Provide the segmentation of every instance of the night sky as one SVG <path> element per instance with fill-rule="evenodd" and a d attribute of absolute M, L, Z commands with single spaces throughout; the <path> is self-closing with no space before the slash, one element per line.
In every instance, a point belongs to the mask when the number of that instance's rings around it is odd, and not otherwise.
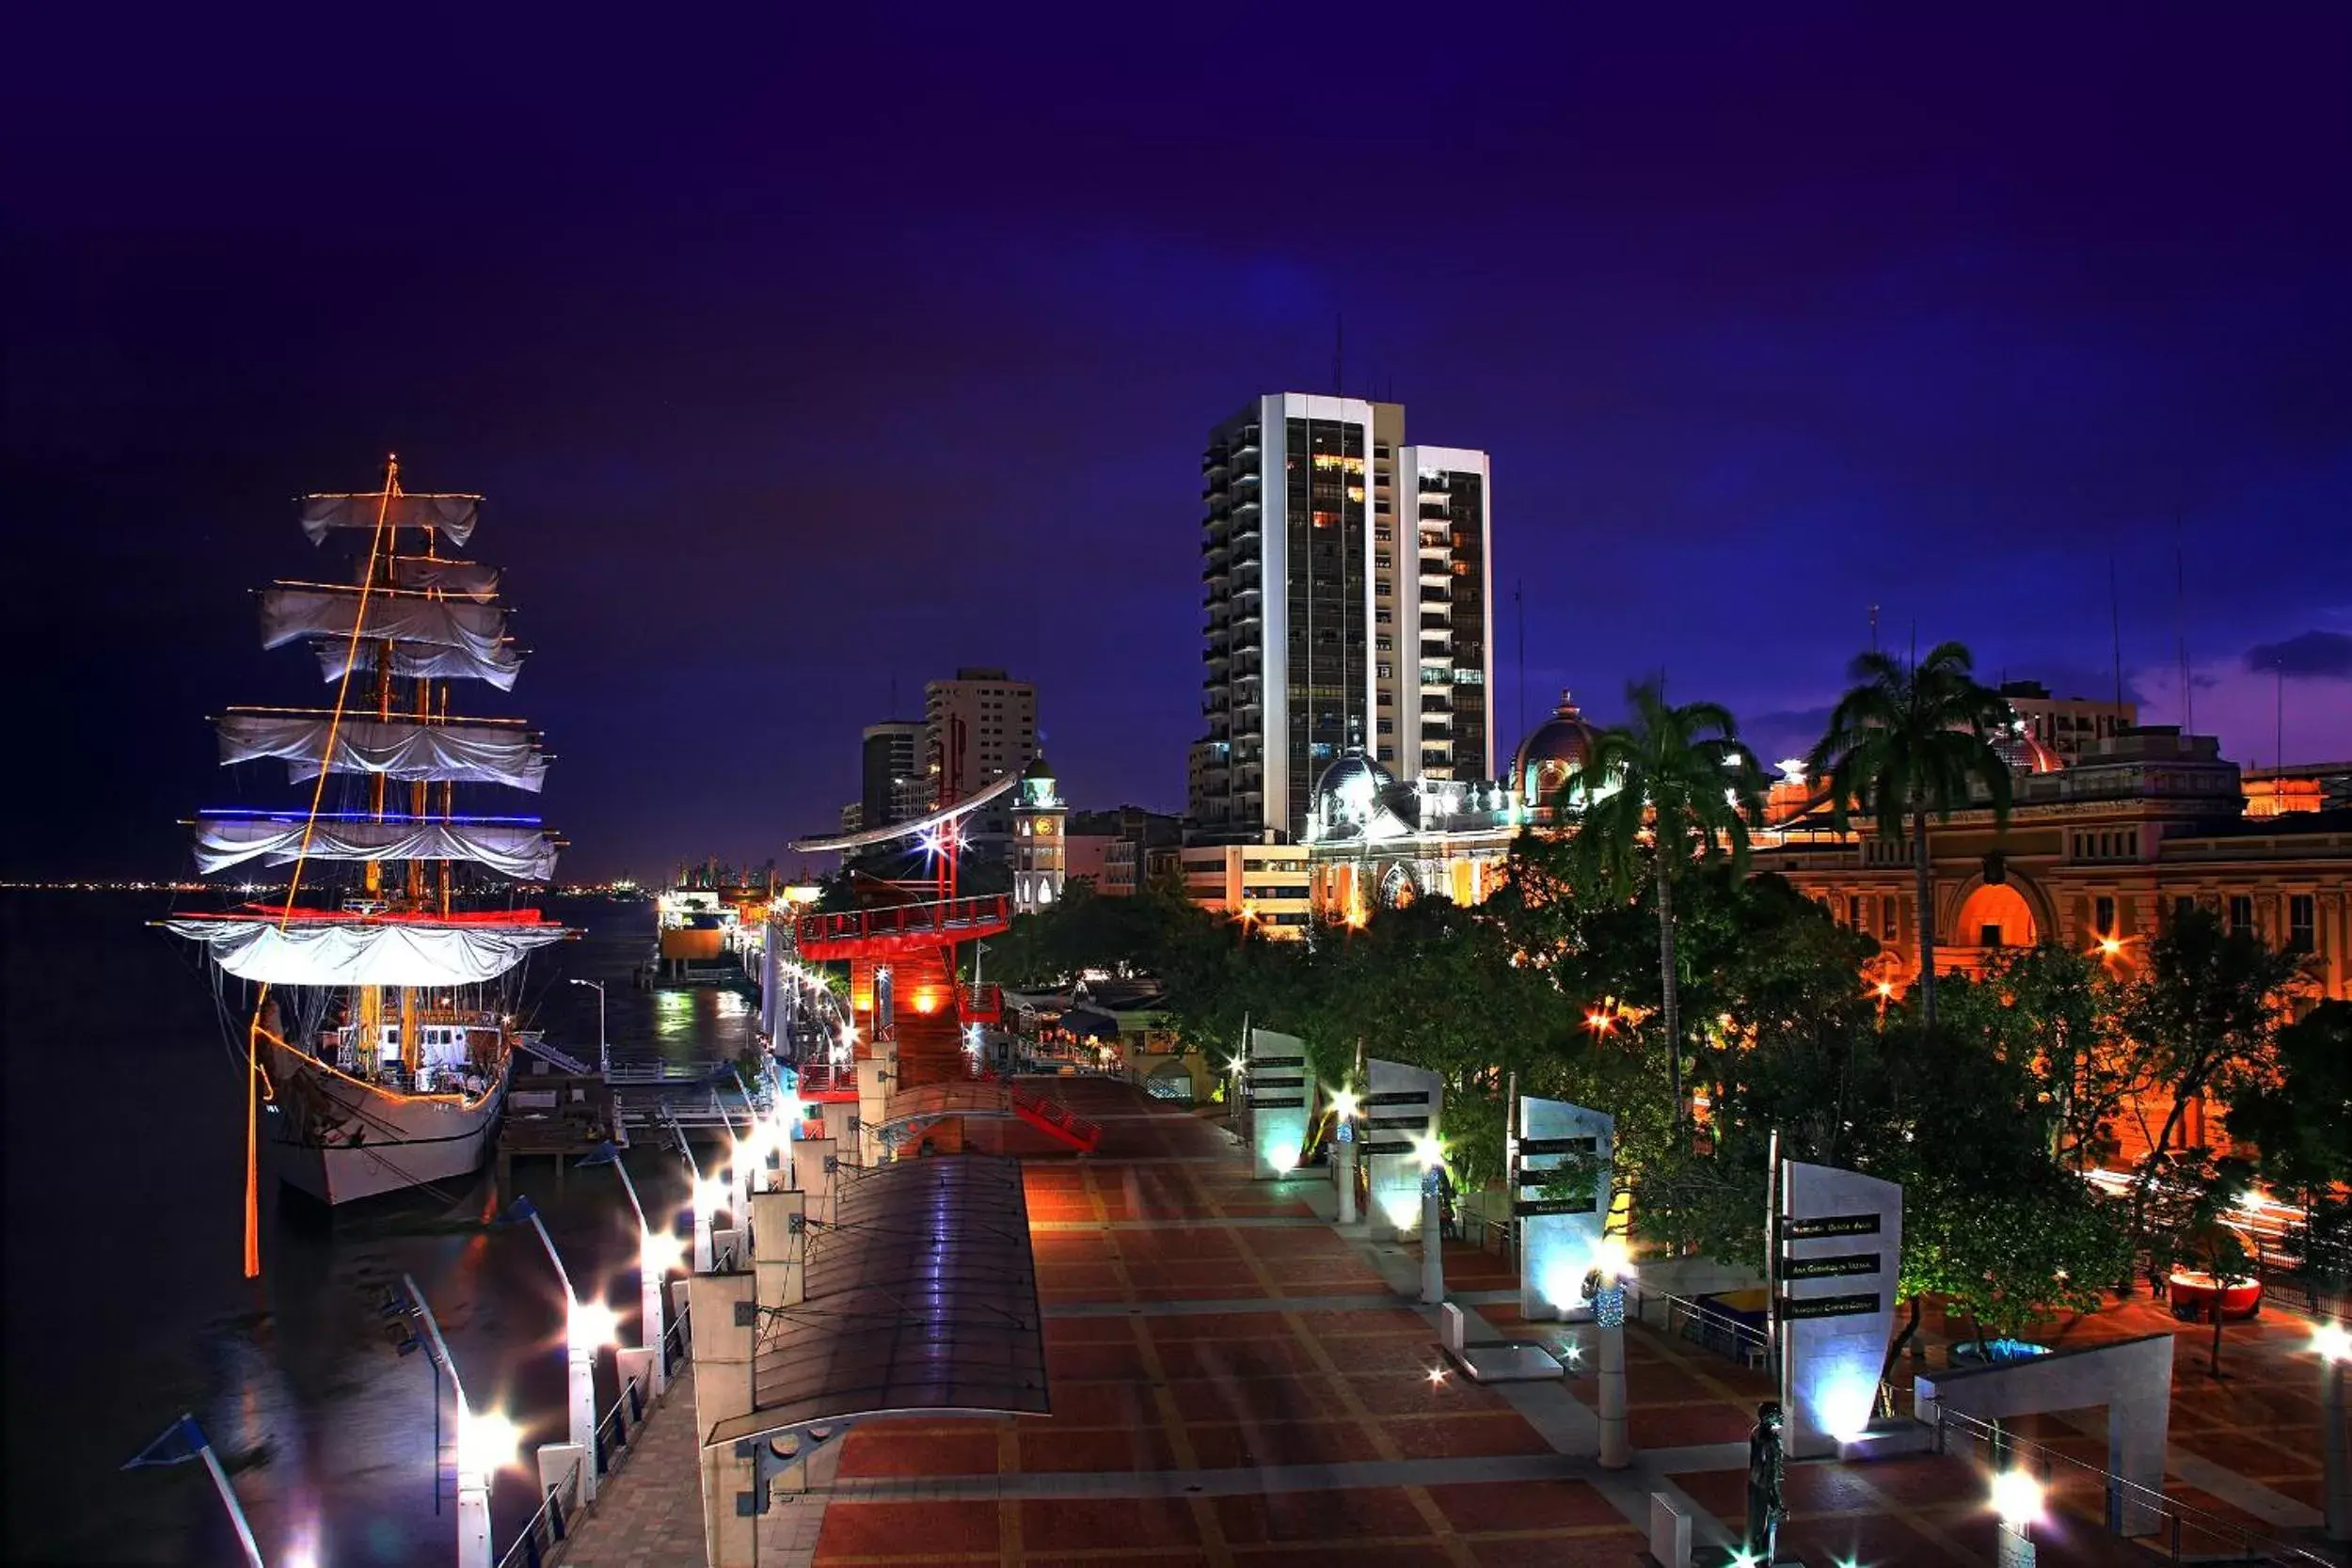
<path fill-rule="evenodd" d="M 16 759 L 5 769 L 42 826 L 6 835 L 0 875 L 154 875 L 187 864 L 176 817 L 198 806 L 296 802 L 268 773 L 219 777 L 203 717 L 230 703 L 319 700 L 302 656 L 259 651 L 248 586 L 320 573 L 288 498 L 372 485 L 393 449 L 412 487 L 488 494 L 473 553 L 502 564 L 532 661 L 512 696 L 461 690 L 461 701 L 541 721 L 556 756 L 543 809 L 574 840 L 566 875 L 660 874 L 705 852 L 755 862 L 832 823 L 855 788 L 857 732 L 961 663 L 1034 678 L 1048 752 L 1075 803 L 1183 806 L 1185 743 L 1200 732 L 1199 456 L 1207 427 L 1263 390 L 1333 390 L 1335 321 L 1344 318 L 1344 390 L 1404 401 L 1413 438 L 1493 452 L 1500 731 L 1511 738 L 1570 685 L 1604 718 L 1644 671 L 1734 707 L 1769 758 L 1802 748 L 1879 607 L 1887 641 L 1967 640 L 1985 673 L 2110 692 L 2109 558 L 2120 584 L 2123 675 L 2150 721 L 2175 721 L 2176 537 L 2197 722 L 2243 762 L 2269 761 L 2279 666 L 2291 759 L 2352 754 L 2352 8 L 2323 4 L 1537 8 L 1517 21 L 1475 8 L 767 8 L 764 22 L 636 8 L 625 11 L 55 7 L 17 27 L 0 144 L 8 322 L 1 427 Z M 1526 691 L 1508 606 L 1524 580 Z"/>

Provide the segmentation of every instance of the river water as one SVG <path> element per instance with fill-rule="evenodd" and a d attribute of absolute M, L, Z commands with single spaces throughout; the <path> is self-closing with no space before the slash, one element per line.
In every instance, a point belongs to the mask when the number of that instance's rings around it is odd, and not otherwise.
<path fill-rule="evenodd" d="M 211 1564 L 237 1560 L 233 1537 L 200 1465 L 118 1469 L 184 1410 L 196 1414 L 227 1463 L 268 1563 L 389 1564 L 448 1561 L 454 1547 L 454 1498 L 436 1489 L 434 1378 L 424 1354 L 397 1355 L 377 1309 L 381 1288 L 413 1273 L 432 1304 L 475 1404 L 501 1403 L 526 1430 L 525 1448 L 565 1435 L 561 1294 L 544 1251 L 529 1226 L 486 1226 L 516 1195 L 496 1192 L 492 1175 L 350 1221 L 281 1212 L 264 1152 L 262 1279 L 241 1277 L 244 1077 L 217 1017 L 212 982 L 185 943 L 143 925 L 167 908 L 159 895 L 0 892 L 0 1060 L 6 1060 L 6 1465 L 7 1560 Z M 564 978 L 604 980 L 615 1057 L 711 1059 L 739 1050 L 755 1025 L 752 1003 L 729 991 L 637 991 L 628 977 L 653 941 L 652 906 L 554 901 L 548 908 L 587 934 L 531 966 L 524 1012 L 576 1055 L 596 1056 L 597 994 Z M 532 1161 L 513 1182 L 539 1207 L 581 1293 L 602 1292 L 636 1343 L 635 1225 L 613 1174 Z M 683 1203 L 687 1182 L 675 1155 L 641 1146 L 628 1164 L 647 1208 Z M 510 1468 L 494 1490 L 495 1546 L 510 1544 L 536 1503 L 532 1475 Z M 610 1356 L 600 1366 L 600 1408 L 611 1401 Z"/>

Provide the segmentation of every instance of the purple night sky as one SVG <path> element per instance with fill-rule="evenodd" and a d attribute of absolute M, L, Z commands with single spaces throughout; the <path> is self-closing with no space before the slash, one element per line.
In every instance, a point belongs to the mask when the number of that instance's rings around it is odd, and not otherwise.
<path fill-rule="evenodd" d="M 2109 556 L 2121 588 L 2123 675 L 2150 721 L 2174 721 L 2175 534 L 2185 549 L 2196 721 L 2242 762 L 2269 761 L 2278 658 L 2291 759 L 2352 756 L 2352 7 L 2321 4 L 1534 8 L 1518 22 L 1470 11 L 1334 9 L 772 8 L 750 24 L 695 13 L 545 11 L 54 8 L 20 33 L 4 119 L 9 315 L 0 418 L 21 789 L 44 798 L 41 832 L 11 833 L 0 875 L 153 874 L 187 864 L 175 819 L 199 805 L 294 803 L 294 793 L 217 776 L 201 716 L 232 702 L 315 702 L 298 655 L 259 651 L 247 587 L 318 571 L 287 498 L 370 486 L 395 448 L 411 486 L 487 492 L 476 554 L 502 564 L 532 663 L 512 696 L 459 695 L 544 722 L 557 758 L 543 809 L 574 841 L 567 875 L 660 874 L 688 856 L 758 860 L 833 820 L 854 790 L 857 731 L 959 664 L 1003 665 L 1037 682 L 1048 752 L 1074 802 L 1180 808 L 1200 678 L 1198 456 L 1208 426 L 1263 390 L 1332 390 L 1334 318 L 1344 317 L 1346 390 L 1403 400 L 1413 437 L 1494 453 L 1499 729 L 1509 741 L 1568 685 L 1608 718 L 1628 677 L 1664 667 L 1675 695 L 1727 702 L 1769 758 L 1807 741 L 1878 604 L 1888 641 L 1969 641 L 1985 673 L 2110 692 Z M 1509 594 L 1526 592 L 1526 693 L 1518 691 Z"/>

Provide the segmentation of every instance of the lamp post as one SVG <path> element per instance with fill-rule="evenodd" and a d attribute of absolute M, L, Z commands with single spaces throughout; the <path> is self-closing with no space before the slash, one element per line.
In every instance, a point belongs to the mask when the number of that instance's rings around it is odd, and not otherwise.
<path fill-rule="evenodd" d="M 1420 1300 L 1425 1305 L 1441 1305 L 1445 1294 L 1442 1252 L 1442 1190 L 1444 1179 L 1443 1143 L 1432 1132 L 1416 1139 L 1416 1153 L 1422 1167 L 1421 1227 L 1422 1231 L 1422 1280 Z"/>
<path fill-rule="evenodd" d="M 1994 1475 L 1992 1484 L 1992 1504 L 2000 1519 L 1998 1561 L 2002 1568 L 2034 1568 L 2037 1553 L 2029 1531 L 2042 1513 L 2043 1494 L 2042 1486 L 2023 1468 L 2010 1468 Z"/>
<path fill-rule="evenodd" d="M 667 1271 L 678 1262 L 681 1250 L 675 1235 L 667 1227 L 658 1230 L 651 1226 L 617 1148 L 608 1141 L 576 1163 L 582 1167 L 609 1164 L 618 1175 L 640 1226 L 641 1337 L 643 1348 L 651 1353 L 651 1392 L 658 1397 L 666 1390 L 664 1290 Z"/>
<path fill-rule="evenodd" d="M 1623 1278 L 1631 1269 L 1623 1240 L 1604 1236 L 1596 1247 L 1594 1266 L 1588 1280 L 1597 1341 L 1597 1382 L 1599 1437 L 1598 1464 L 1604 1468 L 1622 1469 L 1629 1464 L 1624 1325 L 1626 1299 Z"/>
<path fill-rule="evenodd" d="M 527 1220 L 537 1234 L 557 1274 L 566 1300 L 566 1324 L 569 1441 L 581 1449 L 580 1501 L 592 1501 L 596 1494 L 596 1462 L 593 1369 L 596 1351 L 614 1338 L 615 1314 L 601 1302 L 582 1302 L 574 1291 L 569 1276 L 536 1209 L 527 1197 L 518 1197 L 514 1206 L 515 1216 Z"/>
<path fill-rule="evenodd" d="M 2316 1327 L 2312 1344 L 2322 1367 L 2322 1404 L 2326 1533 L 2332 1542 L 2352 1539 L 2352 1464 L 2348 1464 L 2344 1402 L 2345 1363 L 2352 1358 L 2352 1335 L 2341 1323 L 2329 1322 Z"/>
<path fill-rule="evenodd" d="M 1338 1216 L 1340 1225 L 1354 1225 L 1359 1219 L 1356 1181 L 1358 1154 L 1354 1123 L 1359 1101 L 1358 1095 L 1343 1086 L 1332 1096 L 1332 1111 L 1337 1123 L 1333 1164 L 1339 1185 Z"/>
<path fill-rule="evenodd" d="M 698 1162 L 674 1113 L 665 1107 L 671 1131 L 679 1151 L 689 1167 L 693 1225 L 693 1271 L 700 1274 L 710 1273 L 713 1267 L 711 1219 L 719 1201 L 715 1195 L 716 1183 L 705 1181 Z"/>
<path fill-rule="evenodd" d="M 456 1408 L 457 1568 L 490 1568 L 493 1561 L 489 1497 L 492 1475 L 516 1459 L 520 1433 L 501 1412 L 475 1412 L 466 1396 L 461 1380 L 429 1305 L 412 1276 L 404 1275 L 403 1283 L 427 1333 L 433 1357 L 451 1381 Z"/>
<path fill-rule="evenodd" d="M 599 1026 L 598 1035 L 600 1069 L 609 1075 L 611 1067 L 606 1029 L 606 991 L 602 982 L 568 976 L 568 983 L 594 989 L 598 996 L 598 1009 Z"/>

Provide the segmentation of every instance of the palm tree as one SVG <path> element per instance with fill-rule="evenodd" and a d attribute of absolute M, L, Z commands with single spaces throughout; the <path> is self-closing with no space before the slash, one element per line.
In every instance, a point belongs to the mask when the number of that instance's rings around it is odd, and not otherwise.
<path fill-rule="evenodd" d="M 1971 799 L 1972 785 L 1980 784 L 1991 798 L 1996 823 L 2006 823 L 2010 799 L 2010 771 L 1989 738 L 2009 722 L 2009 708 L 1999 694 L 1975 681 L 1971 651 L 1958 641 L 1946 641 L 1910 665 L 1876 650 L 1857 656 L 1849 671 L 1853 684 L 1834 708 L 1826 732 L 1808 757 L 1808 771 L 1828 781 L 1834 818 L 1842 829 L 1851 807 L 1874 817 L 1878 837 L 1896 843 L 1909 825 L 1915 879 L 1924 1020 L 1935 1022 L 1935 937 L 1928 829 L 1930 814 L 1944 821 Z"/>
<path fill-rule="evenodd" d="M 1639 883 L 1645 838 L 1654 847 L 1663 1026 L 1669 1049 L 1670 1083 L 1677 1126 L 1684 1114 L 1674 896 L 1676 877 L 1696 856 L 1726 849 L 1736 868 L 1745 864 L 1750 821 L 1760 821 L 1765 784 L 1753 753 L 1736 738 L 1737 723 L 1727 709 L 1709 702 L 1669 706 L 1658 683 L 1645 681 L 1628 688 L 1631 722 L 1600 732 L 1589 754 L 1563 784 L 1556 803 L 1580 820 L 1574 849 L 1582 879 L 1597 888 L 1627 895 Z"/>

